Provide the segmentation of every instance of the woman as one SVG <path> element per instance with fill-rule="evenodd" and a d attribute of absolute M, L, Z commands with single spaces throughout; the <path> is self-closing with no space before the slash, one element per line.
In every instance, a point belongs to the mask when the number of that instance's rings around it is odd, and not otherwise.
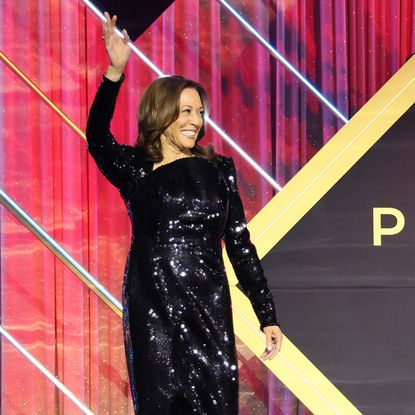
<path fill-rule="evenodd" d="M 236 173 L 232 159 L 214 153 L 212 146 L 204 148 L 197 143 L 204 136 L 204 114 L 207 104 L 206 94 L 201 84 L 176 76 L 157 79 L 147 88 L 140 101 L 139 120 L 140 137 L 136 146 L 120 145 L 111 134 L 110 125 L 118 92 L 124 77 L 124 69 L 130 56 L 129 37 L 124 28 L 124 41 L 114 33 L 117 17 L 105 13 L 106 21 L 103 25 L 105 44 L 111 63 L 103 77 L 90 111 L 87 126 L 88 150 L 107 179 L 119 189 L 128 209 L 132 224 L 133 237 L 127 262 L 123 287 L 123 324 L 127 360 L 135 412 L 141 415 L 158 414 L 238 415 L 238 369 L 229 290 L 222 257 L 221 240 L 225 240 L 227 252 L 243 289 L 249 297 L 266 337 L 267 348 L 260 357 L 271 360 L 280 349 L 282 336 L 275 312 L 275 307 L 254 246 L 250 241 L 243 209 L 236 182 Z"/>

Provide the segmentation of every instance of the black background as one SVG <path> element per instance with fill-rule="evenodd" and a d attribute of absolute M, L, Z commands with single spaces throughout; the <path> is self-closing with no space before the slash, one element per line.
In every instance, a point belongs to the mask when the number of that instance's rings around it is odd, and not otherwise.
<path fill-rule="evenodd" d="M 130 38 L 134 42 L 175 0 L 155 0 L 147 1 L 142 0 L 137 1 L 117 0 L 95 0 L 94 3 L 97 8 L 102 12 L 107 11 L 111 17 L 115 14 L 117 15 L 117 27 L 121 30 L 126 29 Z"/>

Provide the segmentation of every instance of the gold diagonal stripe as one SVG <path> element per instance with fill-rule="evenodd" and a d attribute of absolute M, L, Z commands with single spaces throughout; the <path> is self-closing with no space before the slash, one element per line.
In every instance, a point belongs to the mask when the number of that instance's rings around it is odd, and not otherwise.
<path fill-rule="evenodd" d="M 338 181 L 390 128 L 408 109 L 415 101 L 415 55 L 365 104 L 362 108 L 300 171 L 248 224 L 252 240 L 256 245 L 260 258 L 264 257 Z M 285 336 L 281 351 L 275 359 L 264 362 L 275 375 L 290 388 L 297 397 L 315 414 L 337 414 L 352 415 L 361 413 Z M 225 264 L 231 286 L 235 334 L 257 355 L 264 350 L 264 335 L 258 331 L 259 324 L 248 300 L 235 285 L 237 280 L 224 250 Z"/>
<path fill-rule="evenodd" d="M 70 128 L 82 138 L 86 141 L 86 137 L 84 132 L 59 108 L 38 88 L 36 84 L 35 84 L 2 52 L 4 51 L 0 51 L 0 59 L 19 77 L 47 104 Z"/>

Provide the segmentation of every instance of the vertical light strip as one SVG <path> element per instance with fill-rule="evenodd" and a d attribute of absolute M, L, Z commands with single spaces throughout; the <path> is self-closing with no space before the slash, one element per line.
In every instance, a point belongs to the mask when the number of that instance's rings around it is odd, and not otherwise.
<path fill-rule="evenodd" d="M 340 112 L 314 85 L 309 81 L 279 52 L 251 25 L 231 6 L 224 0 L 216 0 L 221 4 L 261 43 L 272 55 L 290 71 L 323 103 L 339 118 L 345 123 L 349 121 L 347 117 Z"/>
<path fill-rule="evenodd" d="M 47 378 L 66 396 L 85 414 L 90 415 L 94 415 L 94 413 L 89 409 L 60 381 L 43 365 L 30 353 L 11 335 L 0 325 L 0 334 L 5 338 L 25 357 Z"/>
<path fill-rule="evenodd" d="M 262 169 L 262 167 L 251 158 L 240 146 L 236 144 L 234 140 L 219 127 L 213 120 L 206 116 L 205 119 L 208 124 L 233 148 L 273 187 L 279 191 L 283 188 L 275 179 Z M 149 59 L 131 42 L 129 42 L 129 46 L 134 53 L 141 59 L 160 77 L 165 77 L 166 75 Z M 81 0 L 100 20 L 105 21 L 105 17 L 97 7 L 89 0 Z M 115 32 L 122 38 L 124 38 L 122 32 L 116 27 Z"/>

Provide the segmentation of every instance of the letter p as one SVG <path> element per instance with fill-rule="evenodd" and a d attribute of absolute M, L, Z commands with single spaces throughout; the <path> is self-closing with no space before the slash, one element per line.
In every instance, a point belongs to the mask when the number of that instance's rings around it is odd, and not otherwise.
<path fill-rule="evenodd" d="M 386 208 L 375 207 L 373 210 L 373 246 L 382 246 L 382 236 L 391 235 L 395 235 L 401 232 L 405 225 L 405 219 L 403 214 L 400 210 L 393 208 Z M 393 215 L 396 219 L 396 223 L 394 227 L 388 228 L 382 228 L 382 215 Z"/>

